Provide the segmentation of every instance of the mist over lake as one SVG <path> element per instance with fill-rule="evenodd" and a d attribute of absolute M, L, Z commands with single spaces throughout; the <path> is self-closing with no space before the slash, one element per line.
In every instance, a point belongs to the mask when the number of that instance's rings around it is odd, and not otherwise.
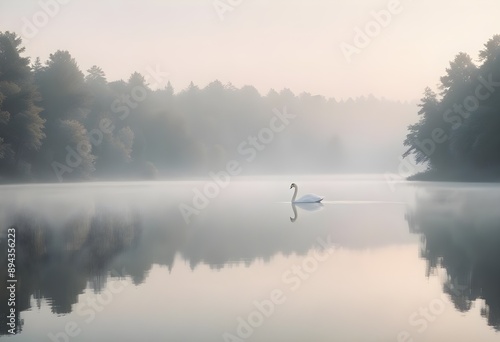
<path fill-rule="evenodd" d="M 313 335 L 317 341 L 329 341 L 333 338 L 351 338 L 362 341 L 395 340 L 406 332 L 416 340 L 435 340 L 448 325 L 455 328 L 446 334 L 456 341 L 467 341 L 480 334 L 482 341 L 495 341 L 500 325 L 498 287 L 498 212 L 485 204 L 500 199 L 499 187 L 436 183 L 432 184 L 399 183 L 393 192 L 381 177 L 302 176 L 293 178 L 305 188 L 322 194 L 327 198 L 319 210 L 297 207 L 295 219 L 286 176 L 236 179 L 187 225 L 177 207 L 192 198 L 192 190 L 207 181 L 149 182 L 19 186 L 3 187 L 0 216 L 2 226 L 17 228 L 17 300 L 19 332 L 12 340 L 27 341 L 43 338 L 63 340 L 68 325 L 75 341 L 118 339 L 131 340 L 147 336 L 156 340 L 178 339 L 213 341 L 230 340 L 228 336 L 257 341 L 280 340 L 301 340 Z M 6 316 L 9 307 L 3 306 L 2 317 Z M 6 240 L 2 237 L 1 248 L 5 248 Z"/>
<path fill-rule="evenodd" d="M 299 1 L 233 0 L 105 1 L 25 0 L 0 2 L 0 337 L 10 341 L 146 341 L 227 342 L 380 341 L 415 342 L 438 341 L 498 341 L 500 332 L 500 154 L 500 3 L 492 1 L 447 0 Z"/>

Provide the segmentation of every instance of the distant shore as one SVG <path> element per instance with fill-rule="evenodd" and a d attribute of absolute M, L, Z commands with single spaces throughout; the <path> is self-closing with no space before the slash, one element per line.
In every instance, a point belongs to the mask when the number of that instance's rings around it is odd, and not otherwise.
<path fill-rule="evenodd" d="M 476 169 L 472 170 L 460 169 L 455 169 L 443 171 L 439 170 L 429 170 L 415 174 L 407 178 L 408 180 L 415 181 L 457 182 L 500 182 L 500 168 L 492 168 L 490 169 L 486 169 L 480 170 Z"/>

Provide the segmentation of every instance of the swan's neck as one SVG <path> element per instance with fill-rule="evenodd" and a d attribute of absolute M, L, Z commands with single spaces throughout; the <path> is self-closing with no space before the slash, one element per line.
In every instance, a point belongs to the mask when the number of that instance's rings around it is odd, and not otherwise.
<path fill-rule="evenodd" d="M 294 202 L 297 196 L 298 190 L 298 186 L 295 185 L 294 188 L 294 192 L 291 202 L 292 200 L 292 204 Z"/>

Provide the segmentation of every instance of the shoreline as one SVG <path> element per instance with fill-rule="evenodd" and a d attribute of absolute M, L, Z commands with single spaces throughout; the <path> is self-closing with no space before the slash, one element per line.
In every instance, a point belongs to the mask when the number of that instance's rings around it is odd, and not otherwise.
<path fill-rule="evenodd" d="M 418 181 L 441 182 L 461 182 L 465 183 L 469 182 L 480 183 L 493 183 L 500 182 L 500 170 L 485 170 L 479 171 L 477 170 L 473 171 L 467 170 L 456 171 L 450 170 L 444 171 L 428 170 L 405 178 L 410 181 Z"/>

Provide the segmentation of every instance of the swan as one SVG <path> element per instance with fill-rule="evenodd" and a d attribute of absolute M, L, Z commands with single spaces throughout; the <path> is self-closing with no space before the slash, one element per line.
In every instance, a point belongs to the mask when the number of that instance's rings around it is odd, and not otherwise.
<path fill-rule="evenodd" d="M 317 203 L 322 201 L 324 197 L 313 194 L 307 194 L 296 200 L 296 198 L 298 191 L 298 187 L 295 183 L 291 183 L 290 189 L 295 188 L 293 196 L 291 202 L 294 203 Z"/>

